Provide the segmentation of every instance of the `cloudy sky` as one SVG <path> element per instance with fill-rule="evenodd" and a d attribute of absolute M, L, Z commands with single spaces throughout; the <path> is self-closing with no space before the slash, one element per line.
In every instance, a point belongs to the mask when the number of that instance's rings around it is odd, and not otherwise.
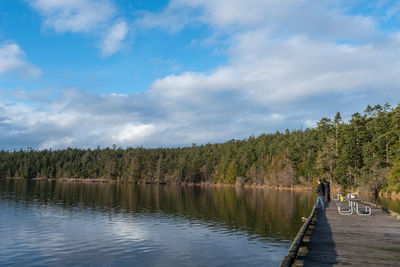
<path fill-rule="evenodd" d="M 313 127 L 316 121 L 324 117 L 333 117 L 338 110 L 347 119 L 355 112 L 362 112 L 366 106 L 389 103 L 396 107 L 400 98 L 400 1 L 335 0 L 109 0 L 0 0 L 0 149 L 26 148 L 105 147 L 114 144 L 118 146 L 170 147 L 219 142 L 288 129 Z"/>

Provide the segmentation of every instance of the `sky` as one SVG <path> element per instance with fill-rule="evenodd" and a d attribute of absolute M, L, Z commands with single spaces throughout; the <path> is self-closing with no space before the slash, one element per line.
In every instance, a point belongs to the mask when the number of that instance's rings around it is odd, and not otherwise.
<path fill-rule="evenodd" d="M 317 121 L 324 117 L 332 118 L 339 110 L 344 120 L 350 120 L 352 113 L 365 111 L 366 106 L 388 103 L 395 107 L 400 101 L 400 1 L 333 0 L 59 0 L 0 0 L 0 149 L 48 149 L 109 147 L 115 144 L 119 147 L 172 147 L 221 142 L 280 131 L 315 127 Z"/>

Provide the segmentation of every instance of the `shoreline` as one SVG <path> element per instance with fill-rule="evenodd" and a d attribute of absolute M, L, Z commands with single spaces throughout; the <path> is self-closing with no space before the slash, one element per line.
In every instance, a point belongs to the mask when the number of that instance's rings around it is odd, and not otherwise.
<path fill-rule="evenodd" d="M 151 183 L 147 182 L 139 183 L 117 180 L 105 179 L 95 178 L 97 179 L 87 178 L 34 178 L 30 179 L 22 178 L 15 178 L 3 177 L 2 179 L 19 180 L 42 181 L 57 181 L 67 183 L 76 183 L 99 184 L 105 183 L 116 184 L 134 184 L 141 185 L 145 184 L 156 185 L 168 185 L 191 186 L 202 186 L 225 187 L 239 187 L 248 188 L 265 189 L 284 190 L 300 192 L 303 191 L 314 191 L 314 188 L 301 185 L 296 185 L 292 187 L 276 186 L 265 185 L 245 184 L 247 183 L 241 184 L 238 183 L 234 184 L 225 184 L 206 182 L 195 183 L 191 182 L 175 182 L 169 183 L 165 182 L 157 183 Z M 379 197 L 386 197 L 396 199 L 400 199 L 400 192 L 393 192 L 389 194 L 385 193 L 379 193 Z M 341 191 L 340 187 L 336 186 L 331 186 L 331 195 Z M 370 194 L 374 194 L 374 192 L 368 191 L 363 192 Z M 361 190 L 351 190 L 354 191 L 352 192 Z"/>
<path fill-rule="evenodd" d="M 270 189 L 280 190 L 303 191 L 311 191 L 315 189 L 308 187 L 300 185 L 296 185 L 292 187 L 276 186 L 265 185 L 245 184 L 247 183 L 241 184 L 238 183 L 234 184 L 226 184 L 207 182 L 194 183 L 192 182 L 162 182 L 160 183 L 156 182 L 152 183 L 148 182 L 141 182 L 137 183 L 128 181 L 105 179 L 95 178 L 97 179 L 87 178 L 33 178 L 29 179 L 25 178 L 18 178 L 2 177 L 0 179 L 15 180 L 43 181 L 56 181 L 70 183 L 101 183 L 124 184 L 134 184 L 141 185 L 145 184 L 156 185 L 169 185 L 192 186 L 203 186 L 226 187 L 242 187 L 247 188 Z"/>

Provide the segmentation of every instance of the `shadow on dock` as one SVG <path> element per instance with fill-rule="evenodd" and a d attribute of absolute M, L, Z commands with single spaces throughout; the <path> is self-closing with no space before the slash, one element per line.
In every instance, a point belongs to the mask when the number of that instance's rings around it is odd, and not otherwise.
<path fill-rule="evenodd" d="M 299 250 L 295 261 L 292 266 L 389 266 L 400 266 L 400 222 L 394 217 L 390 216 L 385 212 L 377 208 L 373 208 L 371 216 L 349 215 L 340 215 L 334 201 L 325 213 L 319 210 L 310 225 L 304 237 L 302 245 Z"/>
<path fill-rule="evenodd" d="M 311 224 L 303 240 L 303 244 L 298 253 L 297 260 L 292 266 L 332 266 L 337 263 L 337 253 L 335 249 L 335 243 L 332 234 L 332 230 L 325 212 L 323 212 L 318 208 L 316 217 Z"/>

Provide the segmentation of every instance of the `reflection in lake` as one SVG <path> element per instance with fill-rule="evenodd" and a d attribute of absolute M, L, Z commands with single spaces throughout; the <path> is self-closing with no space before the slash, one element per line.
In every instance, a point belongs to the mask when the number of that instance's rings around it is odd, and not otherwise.
<path fill-rule="evenodd" d="M 313 192 L 303 192 L 268 190 L 253 188 L 155 185 L 111 184 L 84 184 L 49 181 L 0 180 L 0 238 L 7 241 L 0 244 L 0 265 L 58 265 L 147 266 L 261 266 L 277 266 L 285 254 L 302 223 L 301 217 L 307 217 L 315 200 Z"/>
<path fill-rule="evenodd" d="M 359 196 L 364 200 L 373 203 L 381 205 L 381 206 L 393 211 L 400 213 L 400 199 L 390 198 L 382 196 L 381 197 L 373 194 L 371 193 L 363 193 Z"/>

